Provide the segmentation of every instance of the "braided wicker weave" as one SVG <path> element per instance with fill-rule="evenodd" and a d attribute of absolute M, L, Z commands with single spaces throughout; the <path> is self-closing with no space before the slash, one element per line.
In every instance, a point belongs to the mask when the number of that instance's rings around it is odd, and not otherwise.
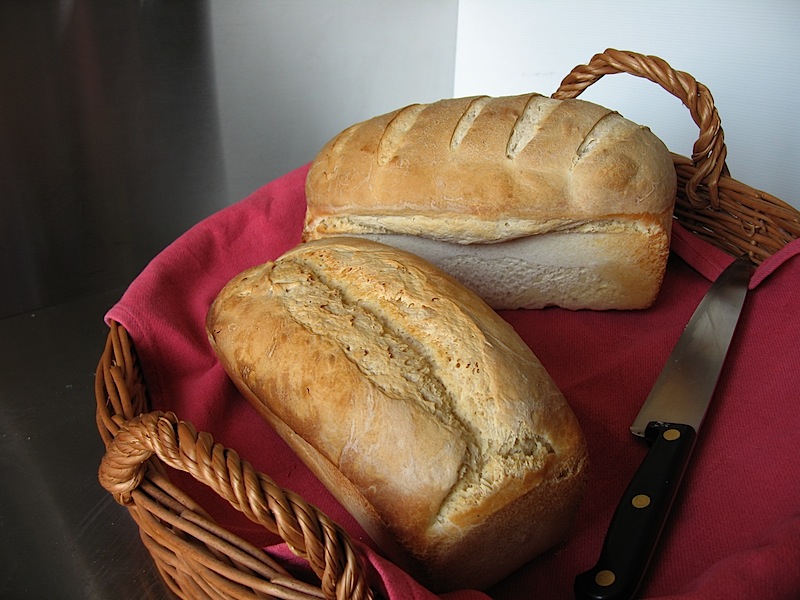
<path fill-rule="evenodd" d="M 136 352 L 125 328 L 113 322 L 96 374 L 97 426 L 107 449 L 99 470 L 100 483 L 128 510 L 139 526 L 141 537 L 167 585 L 181 598 L 238 599 L 271 597 L 285 599 L 334 598 L 355 600 L 372 598 L 365 567 L 346 532 L 298 496 L 277 486 L 269 477 L 255 471 L 251 465 L 171 413 L 151 412 Z M 563 81 L 553 98 L 574 98 L 604 75 L 624 72 L 656 82 L 684 103 L 701 131 L 690 159 L 673 153 L 679 184 L 675 216 L 683 226 L 733 255 L 747 254 L 756 265 L 800 235 L 800 212 L 769 194 L 755 190 L 731 178 L 725 164 L 726 151 L 719 117 L 708 89 L 686 73 L 675 71 L 660 58 L 609 49 L 586 64 L 576 67 Z M 307 560 L 319 580 L 317 586 L 298 580 L 261 550 L 219 527 L 208 514 L 168 479 L 165 466 L 185 471 L 204 483 L 254 521 L 282 537 L 297 555 Z"/>
<path fill-rule="evenodd" d="M 595 55 L 588 64 L 575 67 L 552 96 L 558 99 L 574 98 L 606 74 L 626 73 L 647 79 L 658 84 L 683 102 L 700 130 L 690 159 L 673 153 L 673 160 L 678 177 L 678 189 L 675 216 L 684 227 L 734 256 L 747 254 L 754 264 L 758 264 L 794 239 L 800 237 L 800 213 L 793 207 L 769 194 L 752 188 L 732 178 L 725 163 L 727 153 L 721 122 L 710 91 L 687 73 L 674 70 L 662 58 L 609 49 L 603 53 Z"/>
<path fill-rule="evenodd" d="M 149 410 L 139 363 L 126 330 L 113 322 L 96 375 L 97 424 L 107 448 L 99 469 L 99 483 L 127 508 L 139 527 L 142 539 L 166 583 L 178 596 L 186 598 L 243 599 L 268 597 L 294 600 L 328 598 L 372 599 L 361 563 L 346 532 L 298 496 L 277 486 L 268 476 L 259 473 L 233 451 L 214 443 L 209 433 L 198 433 L 189 423 L 179 421 L 174 414 Z M 281 536 L 298 556 L 306 558 L 321 582 L 317 587 L 297 580 L 261 550 L 220 528 L 201 507 L 168 480 L 164 465 L 187 472 L 210 487 L 255 522 Z"/>

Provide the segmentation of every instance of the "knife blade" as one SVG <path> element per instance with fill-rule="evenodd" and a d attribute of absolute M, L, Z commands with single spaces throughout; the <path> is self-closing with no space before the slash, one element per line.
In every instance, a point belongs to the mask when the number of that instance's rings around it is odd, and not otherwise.
<path fill-rule="evenodd" d="M 662 532 L 694 447 L 696 438 L 712 397 L 745 300 L 752 266 L 746 256 L 742 256 L 725 269 L 702 299 L 680 337 L 630 429 L 633 434 L 644 438 L 649 446 L 648 452 L 624 493 L 611 520 L 599 557 L 594 567 L 575 578 L 574 591 L 579 600 L 619 600 L 633 597 L 640 587 Z"/>

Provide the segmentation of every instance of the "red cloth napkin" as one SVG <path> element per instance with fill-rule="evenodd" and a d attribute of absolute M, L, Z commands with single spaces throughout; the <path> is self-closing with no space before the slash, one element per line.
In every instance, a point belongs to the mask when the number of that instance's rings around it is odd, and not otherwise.
<path fill-rule="evenodd" d="M 800 243 L 796 241 L 763 263 L 754 273 L 743 314 L 685 482 L 641 594 L 647 598 L 676 599 L 724 598 L 797 599 L 800 595 L 800 411 L 797 407 L 800 370 Z M 154 409 L 172 410 L 238 453 L 275 480 L 315 504 L 349 531 L 392 599 L 430 599 L 437 598 L 383 558 L 358 525 L 296 458 L 233 387 L 210 349 L 204 329 L 205 312 L 221 287 L 243 269 L 274 259 L 299 242 L 305 207 L 303 166 L 196 225 L 155 258 L 106 316 L 125 325 L 136 345 Z M 549 599 L 571 598 L 574 575 L 593 566 L 615 506 L 647 448 L 627 430 L 692 312 L 713 280 L 732 258 L 676 225 L 667 275 L 655 306 L 645 311 L 568 311 L 556 308 L 501 313 L 528 343 L 561 388 L 584 428 L 591 459 L 590 483 L 572 536 L 565 544 L 530 563 L 486 593 L 499 600 L 534 596 Z M 176 474 L 176 480 L 228 529 L 288 560 L 293 560 L 284 543 L 237 513 L 223 500 L 187 476 Z M 445 595 L 448 600 L 486 599 L 483 593 L 464 590 Z"/>

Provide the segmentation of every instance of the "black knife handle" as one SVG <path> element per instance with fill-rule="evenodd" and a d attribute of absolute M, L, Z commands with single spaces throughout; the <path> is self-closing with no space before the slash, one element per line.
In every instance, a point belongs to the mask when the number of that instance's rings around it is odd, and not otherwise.
<path fill-rule="evenodd" d="M 632 598 L 641 584 L 679 486 L 694 445 L 696 433 L 692 426 L 677 424 L 649 423 L 645 435 L 650 447 L 649 451 L 625 492 L 613 516 L 597 563 L 594 568 L 576 576 L 574 590 L 578 600 L 618 600 Z"/>

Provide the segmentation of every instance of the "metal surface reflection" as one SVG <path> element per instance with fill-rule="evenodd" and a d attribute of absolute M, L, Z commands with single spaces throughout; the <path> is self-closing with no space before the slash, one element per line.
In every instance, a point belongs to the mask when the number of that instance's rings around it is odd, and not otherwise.
<path fill-rule="evenodd" d="M 0 475 L 4 484 L 0 496 L 0 598 L 114 598 L 118 600 L 172 597 L 159 577 L 130 516 L 98 485 L 96 472 L 104 447 L 94 428 L 93 375 L 107 333 L 101 317 L 126 286 L 160 250 L 196 222 L 220 207 L 224 194 L 206 2 L 75 2 L 8 2 L 0 4 L 0 277 L 4 283 L 0 297 Z"/>
<path fill-rule="evenodd" d="M 117 299 L 122 290 L 118 289 L 30 313 L 0 320 L 0 362 L 4 369 L 0 399 L 0 477 L 3 483 L 0 500 L 0 598 L 116 599 L 171 598 L 140 540 L 136 526 L 123 507 L 99 486 L 96 473 L 104 448 L 94 426 L 93 392 L 94 370 L 108 330 L 97 317 Z"/>
<path fill-rule="evenodd" d="M 129 282 L 153 256 L 188 227 L 220 206 L 224 185 L 206 3 L 94 2 L 77 0 L 73 2 L 3 3 L 0 7 L 0 38 L 5 51 L 0 52 L 0 180 L 2 257 L 0 279 L 14 284 L 0 296 L 0 318 Z"/>

